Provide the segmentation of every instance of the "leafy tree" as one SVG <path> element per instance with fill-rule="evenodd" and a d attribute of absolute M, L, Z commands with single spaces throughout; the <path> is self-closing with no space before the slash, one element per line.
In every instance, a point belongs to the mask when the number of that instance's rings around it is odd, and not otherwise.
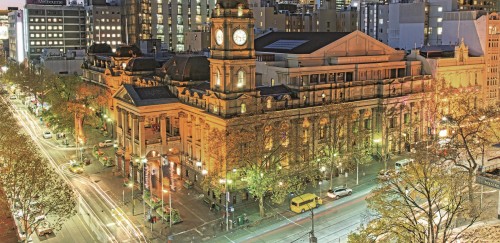
<path fill-rule="evenodd" d="M 261 218 L 265 216 L 264 199 L 268 194 L 273 203 L 280 204 L 285 200 L 290 193 L 300 193 L 304 190 L 306 182 L 313 179 L 314 176 L 318 174 L 318 168 L 311 166 L 311 161 L 304 160 L 301 156 L 303 152 L 300 148 L 302 143 L 290 136 L 290 124 L 273 120 L 266 115 L 256 118 L 252 117 L 253 125 L 249 126 L 248 116 L 236 121 L 239 125 L 232 128 L 228 137 L 228 145 L 229 151 L 233 151 L 230 155 L 228 164 L 236 166 L 241 173 L 242 179 L 246 188 L 250 194 L 256 197 L 259 203 L 259 210 Z M 256 124 L 255 120 L 259 120 Z"/>
<path fill-rule="evenodd" d="M 27 233 L 26 240 L 42 222 L 47 222 L 48 226 L 56 230 L 61 228 L 64 221 L 76 213 L 76 197 L 74 192 L 71 187 L 64 181 L 59 176 L 49 165 L 47 161 L 38 154 L 37 149 L 33 144 L 29 142 L 30 138 L 23 134 L 17 133 L 18 129 L 11 129 L 15 122 L 5 103 L 0 103 L 0 116 L 4 122 L 0 123 L 0 185 L 3 189 L 8 199 L 9 203 L 14 209 L 17 215 L 21 218 L 22 226 L 22 230 Z M 43 215 L 47 220 L 42 220 Z M 11 145 L 16 143 L 16 147 Z"/>
<path fill-rule="evenodd" d="M 481 216 L 477 213 L 471 214 L 470 209 L 475 206 L 470 203 L 466 194 L 467 186 L 467 181 L 462 179 L 466 171 L 451 166 L 445 166 L 436 163 L 434 155 L 421 153 L 426 157 L 418 158 L 407 166 L 404 172 L 390 177 L 388 181 L 380 184 L 373 192 L 373 196 L 368 199 L 368 207 L 375 218 L 362 227 L 358 233 L 354 233 L 349 236 L 349 242 L 373 242 L 377 241 L 398 242 L 453 242 L 469 227 Z M 458 220 L 465 225 L 459 230 L 452 233 Z"/>
<path fill-rule="evenodd" d="M 319 139 L 325 141 L 322 146 L 319 147 L 319 153 L 325 161 L 330 173 L 330 189 L 333 188 L 333 178 L 336 171 L 340 164 L 346 164 L 347 159 L 348 157 L 346 153 L 347 139 L 347 125 L 351 118 L 353 109 L 353 104 L 343 103 L 341 104 L 327 104 L 316 108 L 314 113 L 322 114 L 319 118 Z"/>

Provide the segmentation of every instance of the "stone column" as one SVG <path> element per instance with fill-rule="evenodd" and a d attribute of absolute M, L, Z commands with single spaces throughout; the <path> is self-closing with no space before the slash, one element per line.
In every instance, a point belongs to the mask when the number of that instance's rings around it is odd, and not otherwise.
<path fill-rule="evenodd" d="M 125 110 L 123 110 L 121 114 L 122 122 L 123 120 L 122 133 L 123 133 L 122 140 L 122 146 L 125 147 L 126 145 L 126 139 L 128 132 L 129 125 L 128 122 L 129 117 L 127 116 L 129 115 L 127 111 Z"/>
<path fill-rule="evenodd" d="M 166 154 L 168 150 L 167 146 L 167 142 L 166 125 L 166 119 L 167 115 L 165 114 L 161 114 L 160 117 L 160 124 L 161 142 L 161 146 L 162 150 L 161 153 Z"/>
<path fill-rule="evenodd" d="M 131 143 L 131 150 L 132 154 L 137 154 L 136 151 L 135 139 L 136 133 L 137 132 L 136 129 L 138 121 L 137 120 L 137 116 L 133 114 L 131 114 L 132 118 L 131 139 L 130 138 Z"/>
<path fill-rule="evenodd" d="M 146 144 L 145 139 L 146 141 L 145 134 L 145 129 L 144 125 L 145 121 L 145 117 L 143 116 L 139 116 L 138 119 L 138 129 L 139 145 L 137 154 L 141 157 L 141 158 L 146 156 Z"/>

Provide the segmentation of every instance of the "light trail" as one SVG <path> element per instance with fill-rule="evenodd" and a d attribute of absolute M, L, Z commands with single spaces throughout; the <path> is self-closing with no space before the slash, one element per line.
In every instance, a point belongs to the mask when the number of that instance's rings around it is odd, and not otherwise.
<path fill-rule="evenodd" d="M 14 108 L 14 104 L 6 101 L 4 97 L 2 97 L 3 102 L 11 105 L 6 107 L 8 107 L 12 114 L 16 117 L 18 122 L 39 148 L 42 153 L 47 159 L 54 170 L 73 190 L 85 205 L 91 212 L 99 221 L 99 227 L 106 235 L 110 242 L 119 242 L 111 232 L 110 228 L 112 227 L 102 221 L 84 198 L 75 185 L 71 182 L 63 171 L 47 151 L 40 141 L 40 138 L 37 134 L 37 128 L 42 129 L 30 116 L 26 111 L 22 111 Z M 124 215 L 124 220 L 117 220 L 116 216 L 112 215 L 113 218 L 118 221 L 117 224 L 122 231 L 126 233 L 129 239 L 137 238 L 138 242 L 147 242 L 147 240 L 142 232 L 131 221 L 125 213 Z M 91 182 L 86 177 L 84 181 L 79 177 L 79 182 L 93 189 L 93 193 L 98 194 L 97 199 L 105 201 L 106 208 L 109 213 L 111 209 L 120 208 L 100 187 Z M 41 140 L 47 146 L 55 150 L 76 150 L 73 148 L 61 148 L 52 144 L 45 140 Z"/>

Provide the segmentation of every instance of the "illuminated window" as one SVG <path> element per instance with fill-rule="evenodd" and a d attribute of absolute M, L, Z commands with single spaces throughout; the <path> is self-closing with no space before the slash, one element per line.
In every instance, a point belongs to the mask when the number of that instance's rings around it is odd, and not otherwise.
<path fill-rule="evenodd" d="M 245 86 L 245 72 L 241 70 L 239 71 L 238 72 L 238 80 L 237 87 L 240 88 Z"/>
<path fill-rule="evenodd" d="M 442 34 L 442 27 L 438 27 L 437 30 L 437 34 L 440 35 Z"/>
<path fill-rule="evenodd" d="M 241 113 L 243 113 L 241 114 L 246 113 L 246 105 L 245 104 L 241 104 Z"/>
<path fill-rule="evenodd" d="M 442 22 L 442 18 L 437 18 L 437 22 Z"/>
<path fill-rule="evenodd" d="M 243 11 L 241 3 L 238 7 L 238 14 L 237 12 L 238 17 L 241 17 L 243 15 Z"/>
<path fill-rule="evenodd" d="M 221 81 L 220 78 L 220 73 L 217 69 L 216 76 L 215 80 L 216 78 L 215 84 L 216 86 L 220 86 Z"/>
<path fill-rule="evenodd" d="M 443 7 L 438 7 L 438 12 L 442 12 L 443 11 Z"/>

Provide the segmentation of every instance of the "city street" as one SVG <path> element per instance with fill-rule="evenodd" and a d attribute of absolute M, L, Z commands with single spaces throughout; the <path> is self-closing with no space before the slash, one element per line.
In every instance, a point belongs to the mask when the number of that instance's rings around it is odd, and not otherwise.
<path fill-rule="evenodd" d="M 81 197 L 79 213 L 65 224 L 62 231 L 56 233 L 56 237 L 47 239 L 48 241 L 61 242 L 88 242 L 88 239 L 95 239 L 116 242 L 145 242 L 146 240 L 140 230 L 128 219 L 127 215 L 121 215 L 113 214 L 111 211 L 119 206 L 97 185 L 84 176 L 73 174 L 66 167 L 70 158 L 77 150 L 74 148 L 67 148 L 54 143 L 52 139 L 45 139 L 41 136 L 45 129 L 40 124 L 19 101 L 13 102 L 16 117 L 26 133 L 31 136 L 40 149 L 41 153 L 46 156 L 48 160 L 60 175 L 71 183 Z M 92 231 L 84 221 L 89 221 L 92 216 L 96 216 L 99 224 L 98 226 L 93 225 L 97 230 Z M 82 231 L 81 235 L 75 234 L 72 228 L 87 229 Z M 88 205 L 88 209 L 92 214 L 82 211 L 82 204 Z M 96 234 L 101 237 L 95 237 Z M 96 219 L 92 219 L 94 223 Z"/>

